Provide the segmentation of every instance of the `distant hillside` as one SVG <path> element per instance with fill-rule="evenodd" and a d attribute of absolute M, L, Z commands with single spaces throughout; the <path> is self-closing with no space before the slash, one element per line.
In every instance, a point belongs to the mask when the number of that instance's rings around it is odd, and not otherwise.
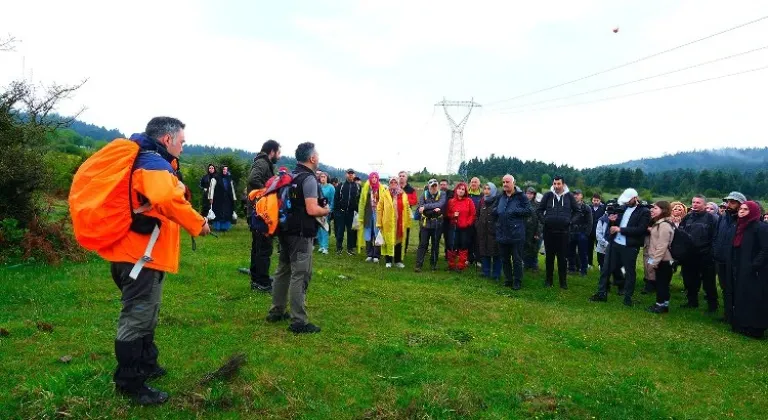
<path fill-rule="evenodd" d="M 613 168 L 641 169 L 644 173 L 653 173 L 681 169 L 705 170 L 724 169 L 736 169 L 740 171 L 751 172 L 766 168 L 768 161 L 768 148 L 751 148 L 747 149 L 729 148 L 722 149 L 682 152 L 655 158 L 645 158 L 607 166 Z"/>
<path fill-rule="evenodd" d="M 122 138 L 126 136 L 117 129 L 108 129 L 102 126 L 99 126 L 78 120 L 72 120 L 68 127 L 70 129 L 81 136 L 97 141 L 110 141 L 116 138 Z M 69 121 L 70 117 L 64 117 L 57 114 L 51 114 L 46 117 L 45 121 L 56 122 L 62 122 Z M 20 113 L 18 117 L 23 121 L 27 118 L 27 113 Z"/>

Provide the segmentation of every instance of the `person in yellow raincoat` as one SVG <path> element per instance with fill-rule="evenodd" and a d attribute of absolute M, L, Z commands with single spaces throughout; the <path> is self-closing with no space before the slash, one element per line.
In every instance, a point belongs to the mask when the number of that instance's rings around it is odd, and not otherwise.
<path fill-rule="evenodd" d="M 378 204 L 381 199 L 389 199 L 391 204 L 391 198 L 385 186 L 380 184 L 379 180 L 379 176 L 377 172 L 372 172 L 362 188 L 358 208 L 358 219 L 360 226 L 358 230 L 358 252 L 361 252 L 363 244 L 365 244 L 366 256 L 366 262 L 378 263 L 381 256 L 381 247 L 375 244 L 379 231 L 377 220 L 377 212 Z"/>
<path fill-rule="evenodd" d="M 405 234 L 410 223 L 411 217 L 409 201 L 407 194 L 401 189 L 398 178 L 393 178 L 389 180 L 389 188 L 388 193 L 382 194 L 382 198 L 379 202 L 377 208 L 377 226 L 380 230 L 384 239 L 384 244 L 381 248 L 381 254 L 385 256 L 386 264 L 386 268 L 391 268 L 393 264 L 397 267 L 402 269 L 406 266 L 403 263 L 403 243 L 405 238 Z"/>

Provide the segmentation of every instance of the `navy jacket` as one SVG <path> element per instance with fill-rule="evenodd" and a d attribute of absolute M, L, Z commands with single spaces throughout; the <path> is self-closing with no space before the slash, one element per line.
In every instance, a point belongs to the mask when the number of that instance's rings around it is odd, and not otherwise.
<path fill-rule="evenodd" d="M 687 214 L 682 220 L 678 228 L 690 234 L 698 255 L 712 255 L 714 239 L 717 231 L 717 225 L 718 221 L 716 217 L 706 211 L 697 212 L 693 211 Z"/>
<path fill-rule="evenodd" d="M 735 234 L 738 217 L 736 213 L 732 214 L 728 212 L 719 218 L 713 243 L 714 259 L 720 263 L 725 263 L 731 255 L 733 247 L 732 244 Z"/>
<path fill-rule="evenodd" d="M 594 207 L 590 202 L 589 208 L 592 213 L 592 226 L 590 235 L 596 238 L 596 229 L 598 221 L 600 220 L 605 213 L 605 204 L 600 203 L 596 211 Z"/>
<path fill-rule="evenodd" d="M 495 211 L 496 223 L 496 239 L 497 243 L 504 244 L 523 243 L 525 239 L 525 218 L 530 216 L 533 211 L 530 202 L 525 194 L 516 186 L 514 194 L 510 197 L 503 191 L 500 193 Z"/>

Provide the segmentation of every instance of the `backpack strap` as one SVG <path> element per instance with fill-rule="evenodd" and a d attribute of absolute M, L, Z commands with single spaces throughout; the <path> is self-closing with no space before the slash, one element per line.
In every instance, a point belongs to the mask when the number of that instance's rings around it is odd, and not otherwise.
<path fill-rule="evenodd" d="M 129 278 L 136 280 L 146 263 L 153 261 L 151 255 L 160 233 L 160 225 L 159 221 L 155 219 L 155 223 L 143 255 L 135 264 L 129 274 Z M 144 153 L 155 153 L 153 152 L 140 150 L 134 163 L 129 174 L 129 188 L 128 192 L 129 196 L 129 210 L 132 221 L 135 221 L 137 216 L 151 209 L 152 205 L 148 201 L 139 207 L 134 209 L 133 204 L 133 183 L 132 185 L 133 174 L 138 156 Z"/>

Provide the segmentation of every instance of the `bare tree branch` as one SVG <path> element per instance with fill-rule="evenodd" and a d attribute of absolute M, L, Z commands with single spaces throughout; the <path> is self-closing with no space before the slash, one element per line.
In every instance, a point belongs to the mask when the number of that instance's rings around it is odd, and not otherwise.
<path fill-rule="evenodd" d="M 73 116 L 67 119 L 52 119 L 48 117 L 55 109 L 58 104 L 63 100 L 69 99 L 74 93 L 86 83 L 88 79 L 84 79 L 80 83 L 73 85 L 64 85 L 54 84 L 47 87 L 46 92 L 42 97 L 37 94 L 34 86 L 28 87 L 27 94 L 22 97 L 21 100 L 29 117 L 29 123 L 46 131 L 50 131 L 69 126 L 75 118 L 84 111 L 84 107 Z"/>

